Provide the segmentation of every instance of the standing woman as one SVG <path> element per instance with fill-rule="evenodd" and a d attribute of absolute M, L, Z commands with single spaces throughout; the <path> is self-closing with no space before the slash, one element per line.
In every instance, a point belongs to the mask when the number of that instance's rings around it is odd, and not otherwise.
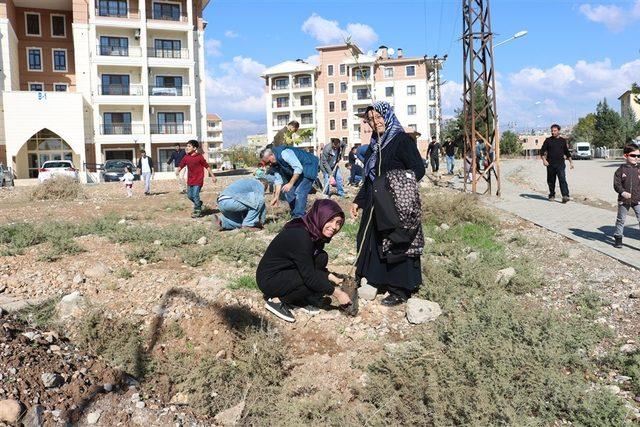
<path fill-rule="evenodd" d="M 374 203 L 373 185 L 376 178 L 394 170 L 413 171 L 417 182 L 425 175 L 425 168 L 415 141 L 405 133 L 392 108 L 388 103 L 379 101 L 368 107 L 365 113 L 365 120 L 373 130 L 371 142 L 365 158 L 364 184 L 358 193 L 351 207 L 351 215 L 357 219 L 359 209 L 364 209 L 358 233 L 357 244 L 360 252 L 357 262 L 356 276 L 367 278 L 368 283 L 377 288 L 379 292 L 389 291 L 389 295 L 381 301 L 383 305 L 394 306 L 405 302 L 422 283 L 420 260 L 419 254 L 407 251 L 405 256 L 389 256 L 383 248 L 384 241 L 388 236 L 378 229 L 375 209 L 371 215 Z"/>

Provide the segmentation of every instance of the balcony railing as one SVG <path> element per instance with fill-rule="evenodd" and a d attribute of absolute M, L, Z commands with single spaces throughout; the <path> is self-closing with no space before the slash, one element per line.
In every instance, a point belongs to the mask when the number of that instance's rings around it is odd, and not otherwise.
<path fill-rule="evenodd" d="M 175 87 L 151 86 L 149 88 L 149 96 L 190 96 L 191 92 L 189 86 Z"/>
<path fill-rule="evenodd" d="M 312 125 L 314 123 L 313 120 L 314 119 L 301 119 L 300 124 L 303 125 Z"/>
<path fill-rule="evenodd" d="M 101 124 L 101 135 L 123 135 L 140 134 L 144 134 L 144 124 L 117 123 L 112 124 Z"/>
<path fill-rule="evenodd" d="M 283 121 L 281 121 L 275 120 L 273 123 L 274 126 L 282 127 L 287 125 L 289 122 L 289 120 Z"/>
<path fill-rule="evenodd" d="M 120 96 L 141 96 L 143 93 L 143 85 L 128 85 L 112 84 L 110 85 L 98 85 L 98 91 L 99 95 L 105 95 L 109 96 L 113 95 Z"/>
<path fill-rule="evenodd" d="M 159 13 L 153 12 L 149 15 L 149 19 L 165 21 L 182 22 L 188 22 L 188 17 L 186 13 Z"/>
<path fill-rule="evenodd" d="M 187 123 L 165 123 L 163 124 L 151 124 L 150 127 L 151 134 L 191 134 L 191 124 Z"/>
<path fill-rule="evenodd" d="M 137 46 L 114 46 L 97 44 L 97 54 L 100 56 L 105 56 L 128 57 L 140 57 L 142 52 L 141 47 Z"/>
<path fill-rule="evenodd" d="M 189 53 L 187 48 L 177 49 L 148 48 L 148 56 L 154 58 L 159 58 L 182 59 L 189 59 Z"/>
<path fill-rule="evenodd" d="M 361 82 L 365 82 L 370 79 L 368 75 L 356 75 L 352 77 L 352 81 Z"/>
<path fill-rule="evenodd" d="M 312 86 L 313 85 L 309 82 L 310 83 L 302 83 L 296 82 L 293 87 L 297 89 L 304 88 L 311 88 Z"/>
<path fill-rule="evenodd" d="M 101 17 L 123 18 L 127 18 L 132 15 L 139 17 L 139 9 L 117 7 L 97 6 L 96 9 L 96 16 Z"/>
<path fill-rule="evenodd" d="M 273 108 L 287 108 L 291 105 L 290 104 L 289 102 L 275 102 L 271 105 L 273 105 Z"/>
<path fill-rule="evenodd" d="M 293 101 L 293 106 L 296 107 L 311 107 L 313 106 L 313 102 L 311 101 L 301 101 L 295 100 L 297 101 Z"/>
<path fill-rule="evenodd" d="M 285 85 L 272 85 L 272 90 L 287 90 L 289 89 L 289 85 L 287 84 Z"/>

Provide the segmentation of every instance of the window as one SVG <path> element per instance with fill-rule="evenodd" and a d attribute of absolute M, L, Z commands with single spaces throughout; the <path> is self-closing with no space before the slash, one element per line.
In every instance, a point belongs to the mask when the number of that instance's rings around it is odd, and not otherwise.
<path fill-rule="evenodd" d="M 44 86 L 43 83 L 29 83 L 29 91 L 42 91 L 44 90 Z"/>
<path fill-rule="evenodd" d="M 281 108 L 288 107 L 289 105 L 289 98 L 287 97 L 277 97 L 276 100 L 276 106 L 277 108 Z"/>
<path fill-rule="evenodd" d="M 65 15 L 59 15 L 51 14 L 51 33 L 52 37 L 66 37 L 66 24 Z"/>
<path fill-rule="evenodd" d="M 417 131 L 417 125 L 415 124 L 410 124 L 409 123 L 408 128 L 414 132 Z"/>
<path fill-rule="evenodd" d="M 435 107 L 431 107 L 429 110 L 429 118 L 431 119 L 435 119 L 436 117 L 436 111 Z"/>
<path fill-rule="evenodd" d="M 157 112 L 157 122 L 156 129 L 153 129 L 154 126 L 152 126 L 152 133 L 165 134 L 181 134 L 185 133 L 184 118 L 184 113 L 180 112 Z"/>
<path fill-rule="evenodd" d="M 69 145 L 58 135 L 47 129 L 43 129 L 27 140 L 27 149 L 29 176 L 31 178 L 36 178 L 38 175 L 38 170 L 44 162 L 54 160 L 73 160 L 73 152 Z"/>
<path fill-rule="evenodd" d="M 301 114 L 301 123 L 302 125 L 306 125 L 313 124 L 313 114 L 311 113 L 305 113 Z"/>
<path fill-rule="evenodd" d="M 330 130 L 335 130 L 336 126 L 335 120 L 331 119 L 329 122 L 329 126 Z"/>
<path fill-rule="evenodd" d="M 415 115 L 416 113 L 416 105 L 408 105 L 407 112 L 408 115 Z"/>
<path fill-rule="evenodd" d="M 408 86 L 407 87 L 407 95 L 415 95 L 416 93 L 416 86 L 414 85 L 410 85 Z"/>
<path fill-rule="evenodd" d="M 347 89 L 347 83 L 345 82 L 340 82 L 340 92 L 342 93 L 346 93 Z"/>
<path fill-rule="evenodd" d="M 130 95 L 130 79 L 129 75 L 103 74 L 101 78 L 102 87 L 100 93 L 102 95 Z"/>
<path fill-rule="evenodd" d="M 31 36 L 41 36 L 40 15 L 39 13 L 35 13 L 25 12 L 25 18 L 26 26 L 25 24 L 26 31 L 26 35 Z"/>
<path fill-rule="evenodd" d="M 28 71 L 42 71 L 42 52 L 41 48 L 27 48 L 28 58 Z"/>
<path fill-rule="evenodd" d="M 302 76 L 297 78 L 298 86 L 298 87 L 302 88 L 311 87 L 311 77 L 309 76 Z"/>
<path fill-rule="evenodd" d="M 68 91 L 68 85 L 65 83 L 56 83 L 52 86 L 54 86 L 54 91 L 59 92 L 64 92 Z"/>
<path fill-rule="evenodd" d="M 383 74 L 384 78 L 392 78 L 393 76 L 393 68 L 389 67 L 385 67 L 384 69 L 383 67 Z"/>
<path fill-rule="evenodd" d="M 347 109 L 347 101 L 343 100 L 341 102 L 341 111 L 346 111 Z"/>
<path fill-rule="evenodd" d="M 357 99 L 360 100 L 368 99 L 369 98 L 368 89 L 366 88 L 358 88 L 356 91 Z"/>
<path fill-rule="evenodd" d="M 188 95 L 183 93 L 183 76 L 156 76 L 155 79 L 156 87 L 152 88 L 151 95 L 172 95 L 177 96 Z"/>
<path fill-rule="evenodd" d="M 52 49 L 53 61 L 53 67 L 54 71 L 58 71 L 65 72 L 67 71 L 67 54 L 66 49 Z"/>
<path fill-rule="evenodd" d="M 289 119 L 289 115 L 287 114 L 285 115 L 277 115 L 277 125 L 279 126 L 283 126 L 288 124 L 290 120 Z"/>
<path fill-rule="evenodd" d="M 435 100 L 436 98 L 436 92 L 435 88 L 430 88 L 429 93 L 429 99 L 431 100 Z"/>
<path fill-rule="evenodd" d="M 155 58 L 181 58 L 181 41 L 179 40 L 156 39 L 154 42 L 155 54 Z"/>
<path fill-rule="evenodd" d="M 348 127 L 347 119 L 342 119 L 341 121 L 341 125 L 342 129 L 347 129 Z"/>
<path fill-rule="evenodd" d="M 385 87 L 385 96 L 388 97 L 393 97 L 394 93 L 394 88 L 392 87 Z"/>
<path fill-rule="evenodd" d="M 353 70 L 355 71 L 356 80 L 367 80 L 369 76 L 369 69 L 363 68 L 357 68 Z"/>
<path fill-rule="evenodd" d="M 161 172 L 168 172 L 176 170 L 173 162 L 168 162 L 174 152 L 174 148 L 159 148 L 158 151 L 157 162 L 154 166 L 158 167 Z"/>
<path fill-rule="evenodd" d="M 128 17 L 127 8 L 127 0 L 99 0 L 98 7 L 98 16 L 121 17 Z"/>
<path fill-rule="evenodd" d="M 406 72 L 406 76 L 410 77 L 411 76 L 415 76 L 415 66 L 413 65 L 409 65 L 411 66 L 406 66 L 405 70 Z"/>
<path fill-rule="evenodd" d="M 280 79 L 276 79 L 275 82 L 273 89 L 277 90 L 281 90 L 288 89 L 288 79 L 286 78 L 278 78 Z"/>
<path fill-rule="evenodd" d="M 305 96 L 301 96 L 300 99 L 300 105 L 303 106 L 311 106 L 313 102 L 312 101 L 312 97 L 311 95 L 307 95 Z"/>
<path fill-rule="evenodd" d="M 105 56 L 129 56 L 128 38 L 124 37 L 119 37 L 101 36 L 100 41 L 99 54 Z"/>
<path fill-rule="evenodd" d="M 332 65 L 328 65 L 327 68 L 327 72 L 328 76 L 333 76 L 334 72 L 334 66 Z"/>
<path fill-rule="evenodd" d="M 342 140 L 342 144 L 344 144 L 345 148 L 348 144 L 348 139 L 347 137 L 343 137 Z"/>
<path fill-rule="evenodd" d="M 103 135 L 127 135 L 132 134 L 131 117 L 131 113 L 125 112 L 105 112 L 103 115 Z"/>
<path fill-rule="evenodd" d="M 181 17 L 180 8 L 180 4 L 169 3 L 165 3 L 153 2 L 153 19 L 175 21 L 179 21 Z"/>
<path fill-rule="evenodd" d="M 329 112 L 334 112 L 335 110 L 335 103 L 334 101 L 330 101 L 329 104 Z"/>
<path fill-rule="evenodd" d="M 334 83 L 329 83 L 328 86 L 328 93 L 330 94 L 334 94 Z"/>
<path fill-rule="evenodd" d="M 366 111 L 366 107 L 359 107 L 357 110 L 357 114 L 364 114 Z"/>
<path fill-rule="evenodd" d="M 339 67 L 339 71 L 340 75 L 345 75 L 346 73 L 346 65 L 344 64 L 340 64 Z"/>

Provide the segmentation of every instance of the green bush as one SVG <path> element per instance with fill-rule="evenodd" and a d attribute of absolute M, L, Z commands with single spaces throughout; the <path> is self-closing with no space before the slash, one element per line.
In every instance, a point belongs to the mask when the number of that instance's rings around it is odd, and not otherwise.
<path fill-rule="evenodd" d="M 153 247 L 147 246 L 140 246 L 134 248 L 128 252 L 126 256 L 129 261 L 138 262 L 142 259 L 146 260 L 149 263 L 153 263 L 161 261 L 163 259 L 158 249 Z"/>
<path fill-rule="evenodd" d="M 256 280 L 254 276 L 245 275 L 237 278 L 232 281 L 228 286 L 229 289 L 236 290 L 242 289 L 251 290 L 257 290 L 259 289 L 257 285 Z"/>
<path fill-rule="evenodd" d="M 181 251 L 181 258 L 182 262 L 192 267 L 197 267 L 206 263 L 211 260 L 212 256 L 212 251 L 209 247 L 205 246 L 192 249 L 190 248 L 186 248 Z"/>

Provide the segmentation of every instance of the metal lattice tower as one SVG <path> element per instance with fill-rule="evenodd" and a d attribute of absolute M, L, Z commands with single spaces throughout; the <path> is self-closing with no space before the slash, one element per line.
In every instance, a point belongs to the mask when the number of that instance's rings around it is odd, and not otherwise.
<path fill-rule="evenodd" d="M 495 179 L 497 187 L 495 195 L 500 195 L 500 153 L 498 123 L 495 92 L 495 80 L 493 54 L 493 34 L 491 30 L 490 9 L 489 0 L 463 0 L 463 59 L 464 63 L 463 106 L 464 130 L 465 135 L 464 148 L 464 162 L 471 158 L 472 193 L 478 193 L 478 182 L 484 179 L 488 185 L 483 194 L 492 194 L 492 174 Z M 478 168 L 477 149 L 479 144 L 483 144 L 489 164 L 481 172 Z M 467 180 L 465 175 L 464 187 L 467 191 Z"/>

